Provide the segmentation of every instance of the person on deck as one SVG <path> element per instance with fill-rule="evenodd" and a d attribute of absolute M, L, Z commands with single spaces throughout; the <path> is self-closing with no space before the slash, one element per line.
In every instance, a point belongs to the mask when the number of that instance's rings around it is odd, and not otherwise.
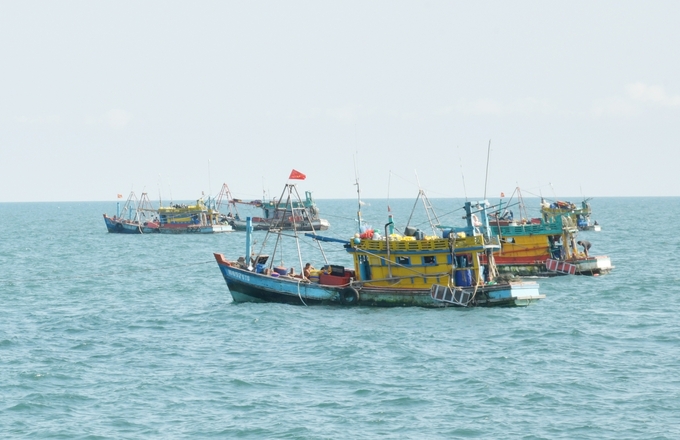
<path fill-rule="evenodd" d="M 591 244 L 589 241 L 583 240 L 581 241 L 577 241 L 577 244 L 583 247 L 584 252 L 586 257 L 590 256 L 589 255 L 589 249 L 591 248 Z"/>
<path fill-rule="evenodd" d="M 297 278 L 303 280 L 305 280 L 305 277 L 301 274 L 296 274 L 295 268 L 292 268 L 291 266 L 288 276 L 292 278 Z"/>
<path fill-rule="evenodd" d="M 315 269 L 314 268 L 308 261 L 305 266 L 303 270 L 303 276 L 305 279 L 309 279 L 311 275 L 311 271 Z"/>

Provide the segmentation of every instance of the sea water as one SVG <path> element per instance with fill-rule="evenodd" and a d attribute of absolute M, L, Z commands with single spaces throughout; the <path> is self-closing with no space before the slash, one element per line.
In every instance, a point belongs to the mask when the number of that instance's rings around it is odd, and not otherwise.
<path fill-rule="evenodd" d="M 611 274 L 598 277 L 568 276 L 538 280 L 546 298 L 526 308 L 481 309 L 363 308 L 310 307 L 273 304 L 234 303 L 212 255 L 218 251 L 233 259 L 245 253 L 243 232 L 209 235 L 123 235 L 106 233 L 102 213 L 115 213 L 114 203 L 2 203 L 0 207 L 0 430 L 2 438 L 251 438 L 325 439 L 384 438 L 524 438 L 571 439 L 680 438 L 680 305 L 679 236 L 672 220 L 680 217 L 680 198 L 600 198 L 590 201 L 602 231 L 578 234 L 592 243 L 591 254 L 609 255 L 616 267 Z M 322 216 L 333 224 L 323 235 L 347 239 L 357 231 L 356 200 L 317 200 Z M 414 200 L 371 200 L 362 205 L 363 217 L 378 231 L 385 231 L 389 205 L 398 229 L 406 225 Z M 462 225 L 461 200 L 433 200 L 440 222 Z M 324 243 L 327 259 L 347 265 L 351 262 L 340 244 Z M 300 266 L 296 251 L 289 246 L 284 254 L 270 256 L 286 266 Z M 409 223 L 429 232 L 423 209 Z M 308 239 L 300 246 L 304 253 L 317 246 Z M 262 232 L 255 237 L 254 249 L 263 241 Z"/>

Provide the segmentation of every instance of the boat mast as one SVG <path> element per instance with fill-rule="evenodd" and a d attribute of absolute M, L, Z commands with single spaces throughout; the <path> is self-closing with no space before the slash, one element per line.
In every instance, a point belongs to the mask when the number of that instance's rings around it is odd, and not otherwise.
<path fill-rule="evenodd" d="M 361 213 L 361 203 L 360 188 L 359 184 L 358 179 L 356 179 L 355 183 L 357 190 L 357 204 L 358 202 L 357 214 L 358 232 L 361 233 L 362 218 Z"/>
<path fill-rule="evenodd" d="M 226 202 L 229 207 L 229 211 L 231 214 L 232 205 L 236 214 L 238 213 L 236 208 L 236 204 L 233 198 L 229 188 L 227 184 L 224 182 L 216 200 L 215 209 L 219 212 L 221 212 L 221 207 L 224 199 L 226 196 Z"/>
<path fill-rule="evenodd" d="M 252 248 L 252 230 L 253 230 L 251 217 L 247 217 L 246 222 L 246 254 L 245 252 L 246 263 L 245 263 L 248 270 L 252 270 L 251 258 Z"/>
<path fill-rule="evenodd" d="M 355 180 L 355 184 L 357 191 L 357 205 L 358 203 L 357 212 L 357 223 L 358 233 L 361 234 L 362 219 L 361 212 L 361 201 L 360 188 L 356 160 L 356 156 L 353 157 L 354 164 Z"/>
<path fill-rule="evenodd" d="M 212 160 L 208 159 L 208 171 L 209 189 L 209 198 L 212 193 L 211 190 L 211 161 Z"/>
<path fill-rule="evenodd" d="M 289 184 L 288 199 L 291 207 L 292 225 L 298 256 L 300 266 L 300 273 L 302 273 L 304 267 L 301 252 L 298 233 L 297 229 L 296 210 L 301 210 L 301 218 L 303 223 L 307 219 L 310 223 L 313 233 L 314 231 L 305 206 L 302 202 L 300 195 L 295 184 Z M 295 205 L 295 200 L 292 200 L 293 190 L 295 193 L 295 197 L 298 203 L 297 209 Z"/>
<path fill-rule="evenodd" d="M 462 161 L 462 157 L 460 153 L 460 149 L 458 145 L 457 147 L 459 156 L 459 158 L 461 173 L 462 181 L 464 192 L 466 203 L 468 200 L 466 188 L 463 170 Z"/>
<path fill-rule="evenodd" d="M 487 197 L 487 189 L 488 177 L 488 173 L 490 154 L 490 148 L 491 140 L 489 140 L 488 148 L 487 153 L 486 173 L 485 180 L 484 199 L 485 201 Z"/>

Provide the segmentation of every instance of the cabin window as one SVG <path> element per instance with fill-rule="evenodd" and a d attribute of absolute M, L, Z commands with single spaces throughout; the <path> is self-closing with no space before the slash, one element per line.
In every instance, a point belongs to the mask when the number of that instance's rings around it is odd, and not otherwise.
<path fill-rule="evenodd" d="M 434 256 L 424 256 L 422 257 L 423 263 L 423 265 L 436 265 L 436 257 Z"/>
<path fill-rule="evenodd" d="M 402 265 L 410 265 L 410 257 L 406 257 L 398 256 L 396 258 L 396 263 Z"/>

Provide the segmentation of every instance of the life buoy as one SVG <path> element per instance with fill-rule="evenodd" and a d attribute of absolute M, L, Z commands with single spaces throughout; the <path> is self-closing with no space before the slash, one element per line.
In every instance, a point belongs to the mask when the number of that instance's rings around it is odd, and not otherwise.
<path fill-rule="evenodd" d="M 346 287 L 340 291 L 339 295 L 340 299 L 340 303 L 347 306 L 356 305 L 359 303 L 360 297 L 359 292 L 355 288 L 351 287 Z"/>

